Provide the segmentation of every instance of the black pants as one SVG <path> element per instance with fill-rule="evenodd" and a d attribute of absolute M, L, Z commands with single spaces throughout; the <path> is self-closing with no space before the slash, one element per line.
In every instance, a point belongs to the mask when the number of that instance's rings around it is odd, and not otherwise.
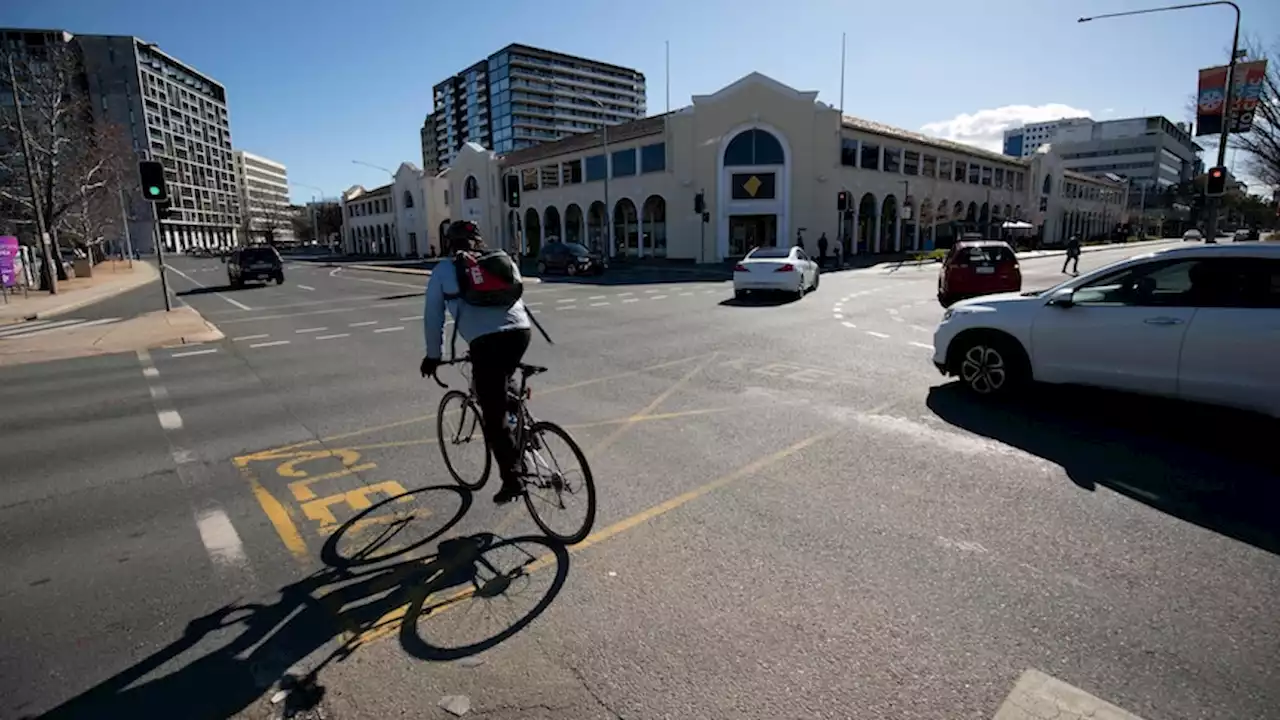
<path fill-rule="evenodd" d="M 512 434 L 506 422 L 508 407 L 507 397 L 512 378 L 530 343 L 532 332 L 526 328 L 495 333 L 476 338 L 469 348 L 472 364 L 474 388 L 483 419 L 484 433 L 491 448 L 504 484 L 512 483 L 518 480 L 516 472 L 519 458 Z"/>
<path fill-rule="evenodd" d="M 1078 254 L 1074 255 L 1068 254 L 1064 260 L 1064 263 L 1061 271 L 1066 274 L 1068 264 L 1074 263 L 1073 268 L 1073 272 L 1078 272 L 1078 265 L 1080 257 Z"/>

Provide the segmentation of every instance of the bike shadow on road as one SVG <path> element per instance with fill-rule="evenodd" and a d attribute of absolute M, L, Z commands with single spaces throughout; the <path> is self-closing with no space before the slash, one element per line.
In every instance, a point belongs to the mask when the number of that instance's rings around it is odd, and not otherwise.
<path fill-rule="evenodd" d="M 1280 525 L 1274 517 L 1280 502 L 1280 469 L 1274 451 L 1275 438 L 1280 438 L 1280 422 L 1258 415 L 1174 401 L 1138 397 L 1092 389 L 1038 387 L 1019 400 L 997 403 L 971 398 L 958 382 L 932 388 L 926 404 L 941 419 L 957 427 L 1013 446 L 1061 466 L 1076 485 L 1091 492 L 1101 485 L 1180 519 L 1280 555 Z"/>
<path fill-rule="evenodd" d="M 755 291 L 740 297 L 729 297 L 717 304 L 726 307 L 775 307 L 789 305 L 803 300 L 792 293 L 761 291 Z"/>
<path fill-rule="evenodd" d="M 325 559 L 335 562 L 279 590 L 272 601 L 232 603 L 188 622 L 181 637 L 143 660 L 41 716 L 45 718 L 131 718 L 154 717 L 227 718 L 259 702 L 276 709 L 285 718 L 316 708 L 326 695 L 318 674 L 333 661 L 341 662 L 365 644 L 395 633 L 408 657 L 430 661 L 454 661 L 493 648 L 522 630 L 549 607 L 568 577 L 568 553 L 564 547 L 537 535 L 505 538 L 484 532 L 445 539 L 430 553 L 417 552 L 453 528 L 471 506 L 471 493 L 454 485 L 416 489 L 380 502 L 341 526 L 326 544 Z M 449 492 L 461 495 L 460 510 L 421 540 L 395 546 L 392 539 L 421 517 L 399 514 L 359 547 L 343 553 L 341 538 L 373 514 L 409 497 L 431 492 Z M 477 617 L 470 603 L 501 605 L 506 616 L 494 629 L 462 639 L 457 627 Z M 529 597 L 520 595 L 536 571 L 545 588 Z"/>

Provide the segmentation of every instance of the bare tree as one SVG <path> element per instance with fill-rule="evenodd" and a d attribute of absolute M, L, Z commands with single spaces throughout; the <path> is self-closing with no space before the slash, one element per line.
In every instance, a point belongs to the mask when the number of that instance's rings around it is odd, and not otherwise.
<path fill-rule="evenodd" d="M 102 246 L 108 238 L 121 239 L 125 233 L 118 191 L 128 183 L 128 173 L 133 171 L 134 154 L 129 136 L 124 128 L 114 125 L 96 126 L 92 133 L 89 151 L 77 157 L 76 161 L 98 167 L 106 182 L 99 185 L 81 185 L 79 201 L 71 204 L 60 219 L 59 229 L 95 261 L 105 258 L 106 252 Z M 70 174 L 79 174 L 73 167 Z"/>
<path fill-rule="evenodd" d="M 13 85 L 5 78 L 3 86 L 21 100 L 25 120 L 26 140 L 31 153 L 33 182 L 29 184 L 14 105 L 10 103 L 0 106 L 0 199 L 29 218 L 34 218 L 32 199 L 26 188 L 34 184 L 45 224 L 53 238 L 54 263 L 59 279 L 65 279 L 65 271 L 58 260 L 58 228 L 65 228 L 64 217 L 75 208 L 84 206 L 85 199 L 104 189 L 111 179 L 111 161 L 99 152 L 99 143 L 94 131 L 85 78 L 77 49 L 73 44 L 59 43 L 29 50 L 12 58 L 15 76 Z"/>
<path fill-rule="evenodd" d="M 1228 145 L 1244 154 L 1244 170 L 1272 191 L 1280 190 L 1280 41 L 1274 43 L 1268 52 L 1259 41 L 1250 39 L 1246 44 L 1246 57 L 1250 60 L 1268 60 L 1268 67 L 1263 82 L 1262 95 L 1256 107 L 1251 131 L 1245 133 L 1233 134 Z"/>

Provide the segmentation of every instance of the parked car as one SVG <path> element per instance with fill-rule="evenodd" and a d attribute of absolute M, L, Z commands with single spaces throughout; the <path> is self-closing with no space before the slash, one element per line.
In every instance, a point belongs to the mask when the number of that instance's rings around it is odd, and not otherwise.
<path fill-rule="evenodd" d="M 1183 241 L 1203 241 L 1205 236 L 1197 229 L 1193 229 L 1186 230 L 1182 237 Z"/>
<path fill-rule="evenodd" d="M 282 258 L 274 248 L 267 246 L 252 246 L 234 249 L 229 255 L 227 261 L 228 282 L 233 287 L 242 287 L 247 281 L 254 280 L 268 281 L 275 280 L 277 284 L 283 284 L 284 279 Z"/>
<path fill-rule="evenodd" d="M 1255 411 L 1280 418 L 1280 247 L 1262 244 L 1185 246 L 1141 255 L 1101 268 L 1042 292 L 1001 294 L 959 302 L 946 311 L 934 335 L 934 363 L 944 375 L 957 376 L 972 393 L 985 396 L 1009 394 L 1030 381 L 1083 385 L 1196 401 Z"/>
<path fill-rule="evenodd" d="M 816 290 L 819 285 L 819 269 L 817 263 L 807 256 L 803 249 L 796 247 L 762 247 L 752 251 L 735 266 L 733 278 L 735 298 L 741 298 L 749 292 L 764 291 L 778 291 L 792 293 L 801 298 L 808 290 Z"/>
<path fill-rule="evenodd" d="M 563 272 L 569 275 L 590 274 L 600 275 L 607 269 L 608 263 L 601 253 L 592 252 L 582 245 L 577 243 L 549 240 L 540 249 L 537 262 L 537 270 L 540 276 L 550 271 Z"/>
<path fill-rule="evenodd" d="M 937 297 L 942 307 L 947 307 L 959 300 L 993 293 L 1021 291 L 1022 282 L 1020 267 L 1016 254 L 1009 244 L 996 240 L 962 240 L 956 243 L 947 255 L 939 272 Z"/>

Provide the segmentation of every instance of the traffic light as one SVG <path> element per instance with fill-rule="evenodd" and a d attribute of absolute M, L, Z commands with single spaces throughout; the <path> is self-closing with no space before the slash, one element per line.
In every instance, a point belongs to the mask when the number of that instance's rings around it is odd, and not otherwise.
<path fill-rule="evenodd" d="M 169 201 L 163 163 L 152 160 L 139 161 L 139 173 L 144 199 L 150 202 L 165 202 Z"/>
<path fill-rule="evenodd" d="M 1218 166 L 1209 169 L 1207 176 L 1205 195 L 1209 197 L 1219 197 L 1225 194 L 1226 176 L 1226 172 L 1224 167 Z"/>
<path fill-rule="evenodd" d="M 843 190 L 838 192 L 837 207 L 838 211 L 843 213 L 847 211 L 849 206 L 848 199 L 849 201 L 848 192 Z"/>
<path fill-rule="evenodd" d="M 520 184 L 519 177 L 515 175 L 507 175 L 505 178 L 507 201 L 508 206 L 512 208 L 520 208 Z"/>
<path fill-rule="evenodd" d="M 695 196 L 694 203 L 694 210 L 696 214 L 701 215 L 706 211 L 704 192 L 699 191 Z"/>

